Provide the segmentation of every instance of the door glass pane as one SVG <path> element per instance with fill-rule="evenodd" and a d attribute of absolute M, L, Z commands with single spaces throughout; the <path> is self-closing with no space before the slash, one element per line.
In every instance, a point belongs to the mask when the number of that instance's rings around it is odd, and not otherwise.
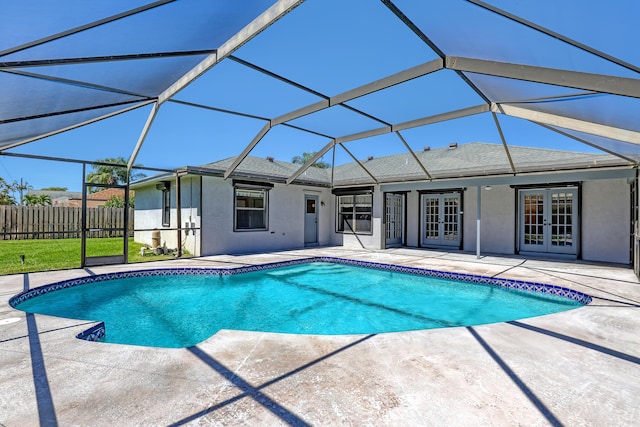
<path fill-rule="evenodd" d="M 544 194 L 525 194 L 524 197 L 524 244 L 529 245 L 544 245 Z"/>
<path fill-rule="evenodd" d="M 444 215 L 443 216 L 443 240 L 458 240 L 458 223 L 459 199 L 456 197 L 444 197 L 443 202 Z"/>
<path fill-rule="evenodd" d="M 314 214 L 316 208 L 314 199 L 307 199 L 306 202 L 306 212 L 310 214 Z"/>
<path fill-rule="evenodd" d="M 355 210 L 356 216 L 355 227 L 355 231 L 360 232 L 369 232 L 373 229 L 371 228 L 372 208 L 372 194 L 365 194 L 361 195 L 355 195 Z"/>
<path fill-rule="evenodd" d="M 439 199 L 436 197 L 426 197 L 425 200 L 425 239 L 439 239 Z"/>
<path fill-rule="evenodd" d="M 572 219 L 573 193 L 569 192 L 556 192 L 551 194 L 551 246 L 556 247 L 569 247 L 573 246 L 572 230 Z"/>
<path fill-rule="evenodd" d="M 385 211 L 386 219 L 386 240 L 396 240 L 402 238 L 402 206 L 403 196 L 392 194 L 388 194 L 386 198 L 386 213 Z"/>

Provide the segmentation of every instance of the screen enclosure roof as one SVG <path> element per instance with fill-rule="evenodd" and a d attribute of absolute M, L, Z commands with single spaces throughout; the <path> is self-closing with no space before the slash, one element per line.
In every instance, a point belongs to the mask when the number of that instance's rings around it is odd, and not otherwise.
<path fill-rule="evenodd" d="M 112 1 L 106 2 L 26 0 L 5 5 L 0 20 L 0 152 L 92 161 L 98 158 L 125 157 L 129 163 L 169 169 L 229 159 L 223 174 L 228 179 L 247 158 L 274 156 L 286 162 L 306 152 L 305 163 L 288 171 L 287 184 L 303 178 L 310 164 L 320 160 L 335 166 L 357 164 L 358 181 L 377 180 L 375 168 L 367 169 L 365 160 L 401 154 L 411 161 L 410 173 L 432 178 L 418 153 L 452 144 L 483 143 L 499 144 L 504 154 L 506 174 L 544 168 L 544 160 L 518 155 L 517 146 L 608 154 L 621 164 L 636 165 L 640 158 L 640 30 L 636 20 L 640 6 L 635 0 L 589 1 L 582 0 L 519 2 L 504 0 L 451 0 L 444 2 L 401 0 L 248 0 Z M 497 154 L 473 156 L 469 169 L 485 170 L 484 160 Z"/>

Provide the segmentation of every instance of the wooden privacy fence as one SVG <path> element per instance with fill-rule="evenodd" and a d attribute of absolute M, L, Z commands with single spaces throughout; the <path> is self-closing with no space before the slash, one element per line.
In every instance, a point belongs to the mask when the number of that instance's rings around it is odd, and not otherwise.
<path fill-rule="evenodd" d="M 0 208 L 0 223 L 2 235 L 2 240 L 47 239 L 81 238 L 82 207 L 34 206 L 1 206 Z M 93 238 L 108 237 L 123 237 L 124 219 L 124 208 L 87 208 L 87 228 L 92 231 L 88 235 Z M 129 230 L 133 230 L 133 218 L 134 210 L 130 207 L 129 214 Z"/>

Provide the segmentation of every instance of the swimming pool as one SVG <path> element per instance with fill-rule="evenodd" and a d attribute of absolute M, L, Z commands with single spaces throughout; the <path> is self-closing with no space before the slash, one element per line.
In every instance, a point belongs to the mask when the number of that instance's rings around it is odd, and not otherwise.
<path fill-rule="evenodd" d="M 107 274 L 62 282 L 25 292 L 12 298 L 9 304 L 22 311 L 62 317 L 103 322 L 80 337 L 114 343 L 164 347 L 189 347 L 203 341 L 222 329 L 308 334 L 365 334 L 484 324 L 532 317 L 576 308 L 590 302 L 590 296 L 571 290 L 548 285 L 379 264 L 328 258 L 320 258 L 233 269 L 170 269 Z"/>

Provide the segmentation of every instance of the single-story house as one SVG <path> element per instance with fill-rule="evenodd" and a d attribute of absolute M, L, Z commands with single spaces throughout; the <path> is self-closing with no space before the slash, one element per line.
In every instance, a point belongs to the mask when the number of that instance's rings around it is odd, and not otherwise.
<path fill-rule="evenodd" d="M 37 196 L 46 195 L 51 198 L 52 206 L 67 207 L 82 207 L 82 193 L 80 192 L 63 191 L 53 190 L 28 190 L 26 194 L 31 195 Z"/>
<path fill-rule="evenodd" d="M 59 191 L 53 190 L 30 190 L 25 194 L 39 196 L 43 194 L 47 195 L 51 198 L 53 206 L 64 207 L 82 207 L 82 192 Z M 124 198 L 125 193 L 123 189 L 117 188 L 108 188 L 106 189 L 87 194 L 87 208 L 94 208 L 102 206 L 112 197 L 116 196 Z M 134 192 L 130 191 L 130 198 L 134 196 Z"/>
<path fill-rule="evenodd" d="M 179 168 L 174 174 L 162 174 L 148 177 L 131 184 L 136 193 L 135 216 L 135 241 L 151 244 L 152 232 L 160 230 L 162 242 L 169 247 L 179 246 L 196 255 L 269 251 L 315 245 L 342 245 L 376 250 L 400 246 L 435 248 L 498 254 L 527 254 L 630 264 L 635 257 L 636 243 L 632 237 L 637 218 L 637 169 L 632 162 L 612 155 L 574 152 L 486 143 L 454 144 L 447 147 L 356 161 L 330 169 L 308 168 L 293 181 L 286 183 L 301 166 L 270 158 L 246 157 L 226 180 L 223 176 L 236 158 L 231 158 L 196 167 Z"/>

